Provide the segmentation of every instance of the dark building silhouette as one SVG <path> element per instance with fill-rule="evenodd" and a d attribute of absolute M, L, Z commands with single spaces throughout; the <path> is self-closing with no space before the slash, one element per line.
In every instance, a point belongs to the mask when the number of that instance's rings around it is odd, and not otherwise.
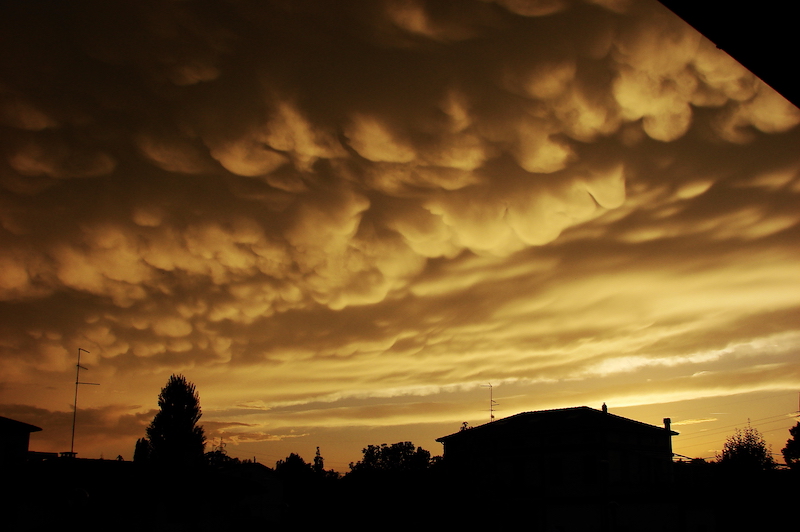
<path fill-rule="evenodd" d="M 671 437 L 678 434 L 671 430 L 668 418 L 662 428 L 609 413 L 604 405 L 602 410 L 582 407 L 526 412 L 454 433 L 437 439 L 444 447 L 444 462 L 462 496 L 489 501 L 504 512 L 524 515 L 532 530 L 675 530 L 675 522 L 652 523 L 653 516 L 670 515 L 667 493 L 673 488 Z"/>
<path fill-rule="evenodd" d="M 29 447 L 30 433 L 43 430 L 39 427 L 29 424 L 8 418 L 0 416 L 0 465 L 14 465 L 24 463 L 27 459 Z"/>
<path fill-rule="evenodd" d="M 574 495 L 595 493 L 599 489 L 639 489 L 672 483 L 672 454 L 671 437 L 678 434 L 670 429 L 668 419 L 665 427 L 657 427 L 584 406 L 573 408 L 526 412 L 436 439 L 444 445 L 444 458 L 451 466 L 467 470 L 497 482 L 513 483 L 515 487 L 530 490 L 546 489 L 551 493 Z"/>

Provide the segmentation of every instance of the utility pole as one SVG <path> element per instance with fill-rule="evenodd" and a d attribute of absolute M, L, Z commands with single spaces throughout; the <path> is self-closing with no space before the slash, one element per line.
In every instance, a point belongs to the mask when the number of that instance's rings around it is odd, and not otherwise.
<path fill-rule="evenodd" d="M 90 353 L 86 350 L 78 347 L 78 355 L 76 367 L 75 396 L 74 394 L 73 414 L 72 433 L 70 452 L 70 457 L 75 457 L 74 445 L 76 422 L 77 409 L 78 389 L 79 385 L 99 385 L 99 383 L 80 382 L 80 369 L 87 370 L 89 369 L 80 365 L 81 352 Z"/>

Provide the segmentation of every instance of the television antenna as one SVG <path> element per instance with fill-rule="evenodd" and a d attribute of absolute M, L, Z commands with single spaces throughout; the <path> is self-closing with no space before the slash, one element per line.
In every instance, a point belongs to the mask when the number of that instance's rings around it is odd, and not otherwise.
<path fill-rule="evenodd" d="M 483 387 L 488 387 L 490 392 L 490 400 L 489 404 L 490 422 L 494 421 L 495 418 L 494 414 L 495 408 L 499 403 L 493 400 L 493 387 L 491 383 L 484 385 L 480 385 Z"/>
<path fill-rule="evenodd" d="M 84 382 L 80 382 L 80 369 L 87 370 L 89 369 L 80 365 L 81 352 L 89 353 L 88 351 L 82 348 L 78 348 L 78 355 L 76 367 L 75 396 L 74 394 L 73 414 L 72 433 L 70 452 L 71 457 L 75 457 L 74 446 L 77 409 L 78 389 L 79 385 L 99 385 L 99 383 Z"/>

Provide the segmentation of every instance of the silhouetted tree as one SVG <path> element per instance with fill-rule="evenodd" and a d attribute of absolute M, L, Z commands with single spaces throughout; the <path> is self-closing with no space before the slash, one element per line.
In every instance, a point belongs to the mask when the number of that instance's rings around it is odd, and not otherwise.
<path fill-rule="evenodd" d="M 771 450 L 758 430 L 750 426 L 749 421 L 747 426 L 743 429 L 736 429 L 733 435 L 728 438 L 723 447 L 722 454 L 717 456 L 718 462 L 725 467 L 739 471 L 760 471 L 774 468 L 775 462 L 771 454 Z"/>
<path fill-rule="evenodd" d="M 369 504 L 359 505 L 356 528 L 366 528 L 376 523 L 385 522 L 389 515 L 393 527 L 399 529 L 418 527 L 420 523 L 432 521 L 432 506 L 414 503 L 407 504 L 401 503 L 402 511 L 397 512 L 399 501 L 406 501 L 411 493 L 414 501 L 433 500 L 441 501 L 444 492 L 443 485 L 431 466 L 432 462 L 430 452 L 421 447 L 417 447 L 409 441 L 391 444 L 369 445 L 362 449 L 362 459 L 356 463 L 349 463 L 350 471 L 341 481 L 341 486 L 347 500 L 368 500 Z"/>
<path fill-rule="evenodd" d="M 315 457 L 313 461 L 312 469 L 315 476 L 321 479 L 334 480 L 339 478 L 339 473 L 332 469 L 330 470 L 325 470 L 324 465 L 324 459 L 321 454 L 319 446 L 317 447 Z"/>
<path fill-rule="evenodd" d="M 282 477 L 286 478 L 290 477 L 295 478 L 300 478 L 309 477 L 313 472 L 312 466 L 304 461 L 302 457 L 295 453 L 291 453 L 285 460 L 279 460 L 276 462 L 275 471 Z"/>
<path fill-rule="evenodd" d="M 800 469 L 800 421 L 795 426 L 789 429 L 791 438 L 787 440 L 786 445 L 782 450 L 782 454 L 787 465 L 793 469 Z"/>
<path fill-rule="evenodd" d="M 133 457 L 133 461 L 138 463 L 147 462 L 149 459 L 151 450 L 149 441 L 145 438 L 140 438 L 136 441 L 135 448 Z"/>
<path fill-rule="evenodd" d="M 432 463 L 430 452 L 420 447 L 415 447 L 412 442 L 407 441 L 392 444 L 370 445 L 362 449 L 363 459 L 355 464 L 350 463 L 351 472 L 367 472 L 384 471 L 389 472 L 412 471 L 420 471 L 428 469 Z"/>
<path fill-rule="evenodd" d="M 285 507 L 283 513 L 284 519 L 296 527 L 312 529 L 329 527 L 329 516 L 342 508 L 346 504 L 341 492 L 337 488 L 338 474 L 333 471 L 325 471 L 323 467 L 323 461 L 318 447 L 313 464 L 307 463 L 299 454 L 291 453 L 285 459 L 276 461 L 275 471 L 282 484 Z"/>
<path fill-rule="evenodd" d="M 324 475 L 324 460 L 321 455 L 320 448 L 316 446 L 316 453 L 313 464 L 312 468 L 315 474 L 320 475 Z"/>
<path fill-rule="evenodd" d="M 160 409 L 146 430 L 150 448 L 150 459 L 155 462 L 188 465 L 202 464 L 205 444 L 205 436 L 203 427 L 197 424 L 202 414 L 195 386 L 182 375 L 173 374 L 159 395 L 158 402 Z"/>

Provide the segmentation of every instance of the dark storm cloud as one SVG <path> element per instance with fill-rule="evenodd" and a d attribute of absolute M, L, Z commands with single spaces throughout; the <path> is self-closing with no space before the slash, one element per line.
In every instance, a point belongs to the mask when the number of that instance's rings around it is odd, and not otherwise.
<path fill-rule="evenodd" d="M 798 310 L 797 275 L 798 111 L 654 1 L 269 1 L 104 2 L 83 0 L 7 3 L 2 9 L 0 71 L 0 363 L 6 400 L 56 411 L 65 407 L 59 394 L 79 346 L 89 350 L 86 360 L 102 381 L 126 383 L 94 394 L 97 403 L 150 403 L 169 372 L 191 369 L 217 411 L 239 404 L 275 405 L 428 395 L 441 390 L 470 389 L 493 377 L 508 383 L 572 381 L 667 366 L 690 368 L 737 353 L 759 338 L 776 336 L 793 343 L 791 318 Z M 263 436 L 279 433 L 254 424 L 229 430 Z M 372 420 L 383 407 L 365 404 L 359 418 Z M 406 419 L 427 408 L 421 402 L 397 417 Z M 306 416 L 324 424 L 322 409 Z"/>

